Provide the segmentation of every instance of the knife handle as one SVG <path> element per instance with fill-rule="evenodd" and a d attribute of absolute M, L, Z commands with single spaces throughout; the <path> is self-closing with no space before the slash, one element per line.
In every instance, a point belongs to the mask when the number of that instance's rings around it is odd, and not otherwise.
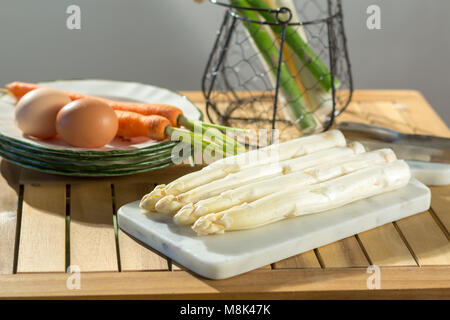
<path fill-rule="evenodd" d="M 394 130 L 377 126 L 354 122 L 340 122 L 337 127 L 340 130 L 356 134 L 360 137 L 372 139 L 379 140 L 386 142 L 393 142 L 399 138 L 399 132 Z"/>

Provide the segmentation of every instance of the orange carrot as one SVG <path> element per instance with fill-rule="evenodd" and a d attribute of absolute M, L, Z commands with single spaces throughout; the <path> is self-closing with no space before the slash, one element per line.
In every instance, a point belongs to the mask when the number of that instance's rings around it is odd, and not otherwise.
<path fill-rule="evenodd" d="M 18 99 L 22 98 L 25 94 L 31 91 L 42 87 L 41 85 L 35 84 L 19 82 L 14 82 L 10 83 L 5 86 L 9 91 L 13 93 L 16 98 Z"/>
<path fill-rule="evenodd" d="M 169 120 L 172 126 L 176 127 L 180 125 L 179 120 L 179 116 L 183 114 L 182 110 L 176 107 L 170 105 L 164 104 L 154 104 L 138 103 L 122 102 L 110 101 L 109 104 L 114 110 L 128 111 L 138 113 L 144 115 L 157 115 L 162 116 Z"/>
<path fill-rule="evenodd" d="M 164 104 L 135 103 L 131 102 L 122 102 L 96 97 L 92 97 L 103 101 L 109 105 L 115 110 L 128 111 L 139 113 L 145 115 L 157 115 L 162 116 L 168 119 L 172 126 L 176 127 L 180 125 L 178 122 L 179 118 L 183 113 L 181 109 L 170 105 Z M 19 99 L 27 93 L 33 90 L 44 87 L 43 85 L 20 82 L 14 82 L 5 86 L 9 90 Z M 89 96 L 84 94 L 61 90 L 71 98 L 71 100 L 78 100 Z"/>
<path fill-rule="evenodd" d="M 41 85 L 32 83 L 18 82 L 14 82 L 7 84 L 5 87 L 12 92 L 17 99 L 18 99 L 22 98 L 25 94 L 36 89 L 42 88 L 46 87 Z M 79 93 L 71 92 L 63 90 L 58 90 L 63 92 L 66 94 L 70 97 L 72 101 L 77 100 L 88 97 L 87 95 Z M 97 99 L 105 100 L 107 99 L 104 99 L 99 98 Z"/>
<path fill-rule="evenodd" d="M 149 137 L 154 140 L 163 140 L 167 138 L 166 129 L 170 124 L 169 120 L 164 117 L 157 115 L 144 115 L 133 112 L 116 110 L 115 111 L 118 118 L 119 124 L 117 135 L 128 138 L 143 136 Z"/>
<path fill-rule="evenodd" d="M 158 116 L 163 117 L 168 120 L 171 128 L 167 128 L 165 121 L 159 118 L 155 118 L 152 120 L 146 120 L 150 126 L 160 129 L 159 131 L 155 129 L 157 133 L 151 133 L 155 139 L 160 140 L 165 138 L 164 131 L 168 129 L 172 132 L 176 131 L 186 135 L 187 133 L 181 129 L 175 130 L 182 126 L 193 132 L 195 131 L 195 126 L 200 125 L 203 134 L 210 128 L 218 129 L 223 131 L 248 132 L 248 130 L 228 127 L 221 125 L 208 123 L 197 120 L 191 120 L 184 116 L 182 110 L 174 106 L 163 104 L 137 103 L 131 102 L 120 102 L 97 97 L 92 97 L 84 94 L 61 90 L 73 100 L 77 100 L 88 97 L 101 100 L 106 103 L 112 108 L 117 111 L 126 111 L 148 116 Z M 33 90 L 44 87 L 38 84 L 19 82 L 13 82 L 5 86 L 18 100 L 27 93 Z M 224 143 L 233 147 L 233 151 L 236 145 L 238 151 L 245 152 L 245 147 L 225 134 L 221 132 Z M 124 132 L 134 132 L 131 127 Z M 130 124 L 139 120 L 129 120 Z M 124 127 L 128 128 L 125 124 Z M 127 116 L 122 116 L 126 118 Z"/>

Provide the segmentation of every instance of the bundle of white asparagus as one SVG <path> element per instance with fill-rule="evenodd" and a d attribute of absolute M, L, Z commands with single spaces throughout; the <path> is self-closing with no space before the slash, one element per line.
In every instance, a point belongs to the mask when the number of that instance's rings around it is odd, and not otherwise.
<path fill-rule="evenodd" d="M 226 231 L 254 228 L 283 219 L 301 215 L 317 213 L 345 205 L 352 202 L 403 187 L 410 179 L 409 167 L 405 162 L 397 159 L 393 151 L 389 149 L 366 152 L 360 143 L 355 142 L 346 146 L 345 138 L 340 131 L 335 130 L 325 133 L 293 140 L 218 161 L 197 172 L 186 175 L 167 185 L 159 185 L 141 200 L 141 208 L 150 212 L 157 212 L 172 215 L 175 222 L 180 225 L 192 225 L 192 229 L 200 235 L 219 233 Z"/>
<path fill-rule="evenodd" d="M 174 181 L 167 185 L 159 185 L 151 192 L 143 197 L 140 206 L 144 209 L 149 211 L 154 210 L 157 202 L 166 195 L 177 195 L 209 182 L 223 178 L 229 174 L 243 170 L 243 169 L 298 157 L 318 151 L 336 147 L 343 147 L 347 144 L 345 138 L 341 132 L 336 130 L 332 130 L 321 134 L 309 136 L 291 140 L 280 144 L 273 145 L 260 149 L 254 150 L 232 157 L 224 158 L 213 163 L 199 171 L 184 176 Z"/>

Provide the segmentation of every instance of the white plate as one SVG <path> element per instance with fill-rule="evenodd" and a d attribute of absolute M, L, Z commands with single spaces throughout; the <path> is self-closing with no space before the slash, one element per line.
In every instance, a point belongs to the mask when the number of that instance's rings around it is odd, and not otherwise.
<path fill-rule="evenodd" d="M 61 81 L 44 82 L 40 84 L 53 88 L 83 93 L 89 95 L 107 98 L 122 101 L 129 101 L 168 104 L 173 105 L 181 109 L 186 117 L 190 119 L 197 120 L 202 119 L 202 114 L 196 106 L 184 96 L 169 90 L 150 85 L 131 82 L 126 82 L 103 80 L 67 80 Z M 14 119 L 14 107 L 16 100 L 9 96 L 4 96 L 0 98 L 0 135 L 3 138 L 12 139 L 23 144 L 28 145 L 61 151 L 62 150 L 85 151 L 89 150 L 102 151 L 127 150 L 133 150 L 140 149 L 161 143 L 162 142 L 147 139 L 139 138 L 127 143 L 117 139 L 102 148 L 92 149 L 86 149 L 73 147 L 55 139 L 44 141 L 25 137 L 16 125 Z"/>

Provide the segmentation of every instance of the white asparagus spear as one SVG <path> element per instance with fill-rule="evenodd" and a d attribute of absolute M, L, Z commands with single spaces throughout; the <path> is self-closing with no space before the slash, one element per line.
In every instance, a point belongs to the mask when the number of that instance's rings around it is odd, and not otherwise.
<path fill-rule="evenodd" d="M 283 143 L 270 146 L 231 157 L 226 158 L 219 160 L 196 172 L 191 173 L 177 179 L 167 185 L 159 185 L 151 192 L 143 197 L 140 204 L 141 208 L 148 211 L 154 210 L 157 202 L 166 195 L 177 195 L 188 191 L 192 189 L 210 182 L 224 177 L 230 173 L 237 172 L 243 169 L 260 165 L 271 163 L 297 157 L 319 151 L 335 147 L 344 147 L 346 144 L 345 138 L 341 132 L 337 130 L 333 130 L 323 133 L 291 140 Z"/>
<path fill-rule="evenodd" d="M 375 165 L 392 162 L 396 160 L 396 154 L 390 149 L 381 149 L 381 150 L 341 157 L 334 160 L 332 166 L 328 163 L 315 166 L 302 171 L 278 176 L 249 184 L 240 186 L 234 189 L 223 192 L 220 195 L 202 200 L 196 203 L 189 203 L 180 209 L 174 217 L 174 222 L 180 225 L 187 225 L 192 224 L 200 217 L 213 212 L 220 212 L 243 203 L 254 201 L 275 192 L 279 191 L 282 185 L 284 189 L 293 187 L 297 188 L 303 186 L 310 185 L 322 182 L 365 168 Z"/>
<path fill-rule="evenodd" d="M 320 151 L 300 157 L 266 165 L 247 168 L 235 173 L 229 174 L 225 178 L 213 181 L 176 196 L 172 195 L 168 195 L 159 200 L 155 206 L 157 212 L 169 214 L 174 214 L 185 205 L 189 203 L 194 203 L 199 201 L 219 194 L 225 191 L 247 183 L 259 181 L 264 179 L 297 171 L 322 163 L 326 163 L 340 157 L 351 155 L 358 152 L 365 152 L 364 148 L 360 143 L 356 143 L 349 147 L 340 147 Z"/>
<path fill-rule="evenodd" d="M 349 204 L 349 203 L 403 187 L 407 184 L 410 178 L 410 171 L 408 165 L 402 159 L 393 162 L 360 170 L 341 177 L 311 186 L 296 188 L 287 191 L 283 190 L 250 203 L 246 203 L 218 213 L 212 213 L 199 218 L 192 227 L 199 235 L 203 235 L 227 231 L 254 228 L 287 218 L 321 212 Z"/>

